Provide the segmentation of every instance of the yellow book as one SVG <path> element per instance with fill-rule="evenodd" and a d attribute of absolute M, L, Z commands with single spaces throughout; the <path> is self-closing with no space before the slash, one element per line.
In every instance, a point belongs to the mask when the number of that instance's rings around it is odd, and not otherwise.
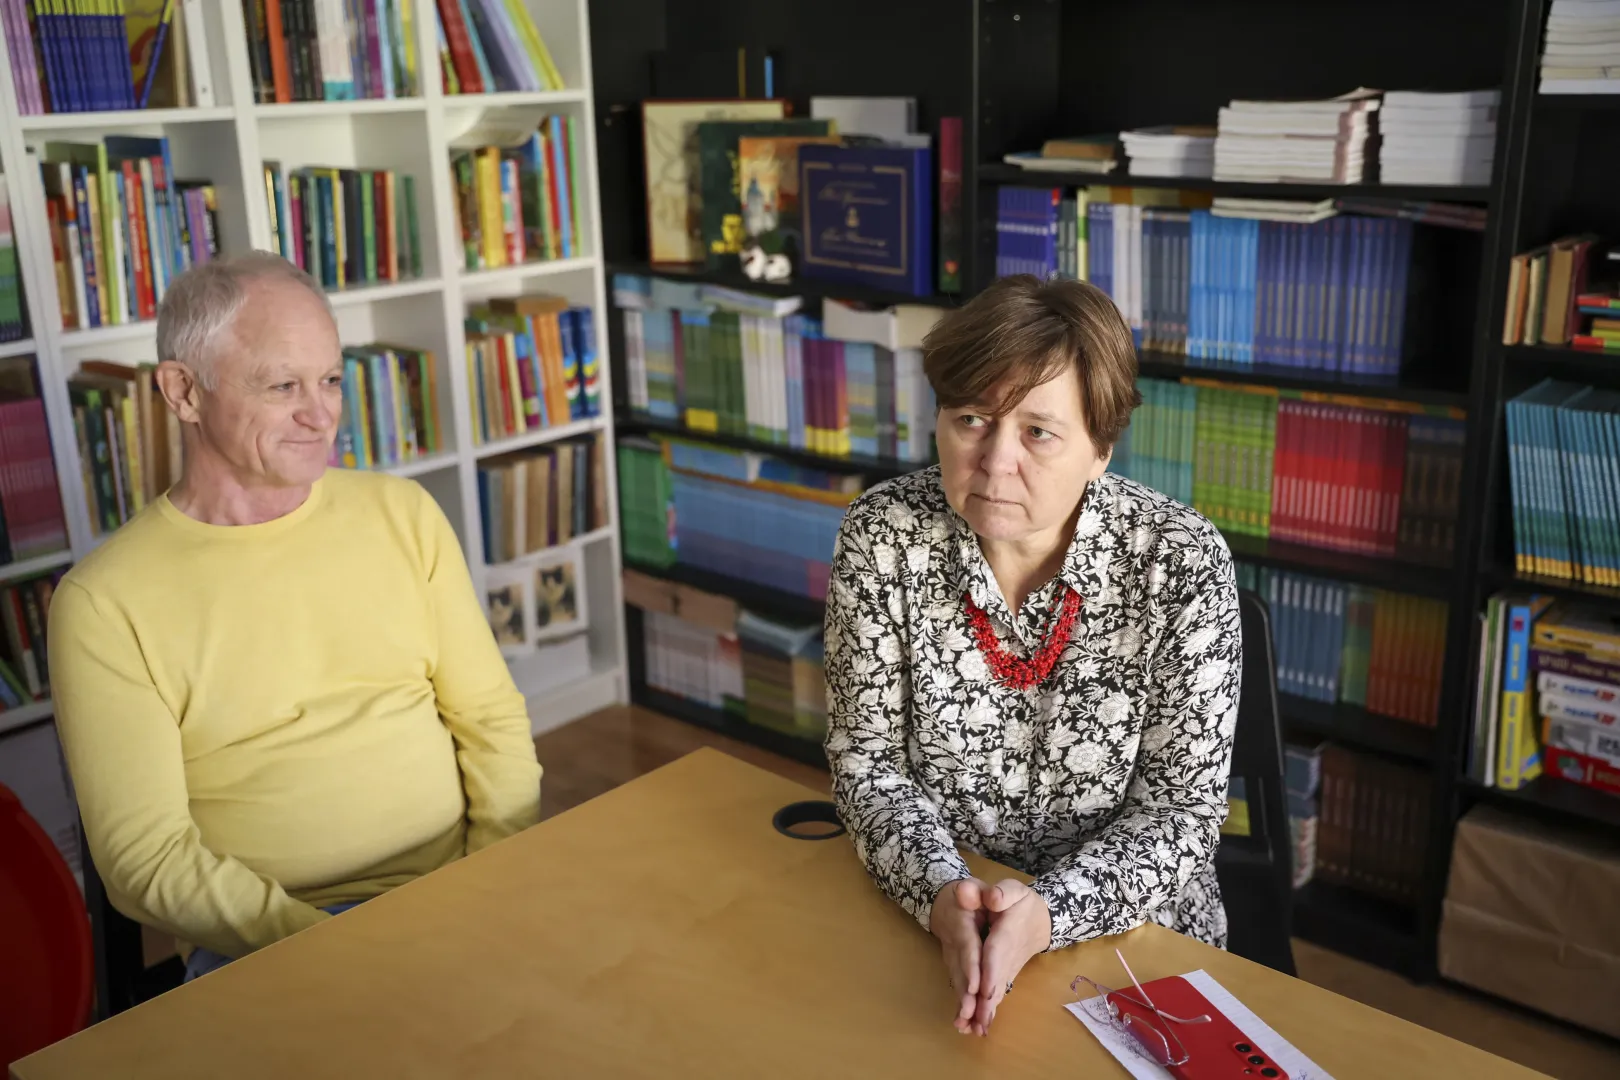
<path fill-rule="evenodd" d="M 484 147 L 474 152 L 476 200 L 479 219 L 481 253 L 488 268 L 507 265 L 502 210 L 501 184 L 499 178 L 500 160 L 498 147 Z"/>
<path fill-rule="evenodd" d="M 399 96 L 412 96 L 421 94 L 418 78 L 417 43 L 416 38 L 414 0 L 394 0 L 402 29 L 404 60 L 407 85 L 398 89 Z"/>
<path fill-rule="evenodd" d="M 355 384 L 357 388 L 356 414 L 360 419 L 360 424 L 358 456 L 361 467 L 369 469 L 375 466 L 376 458 L 373 449 L 373 441 L 371 417 L 371 395 L 368 389 L 367 366 L 363 360 L 355 366 Z"/>
<path fill-rule="evenodd" d="M 143 509 L 146 504 L 145 493 L 145 473 L 141 451 L 142 436 L 137 417 L 136 401 L 132 395 L 124 394 L 120 396 L 120 422 L 124 430 L 125 453 L 129 485 L 128 497 L 132 514 Z"/>
<path fill-rule="evenodd" d="M 549 51 L 522 0 L 505 0 L 506 7 L 524 50 L 544 84 L 543 89 L 552 90 L 565 90 L 565 85 Z"/>
<path fill-rule="evenodd" d="M 483 445 L 485 438 L 481 414 L 481 401 L 477 391 L 480 385 L 478 374 L 481 368 L 478 343 L 470 338 L 465 345 L 465 359 L 469 392 L 469 405 L 472 437 L 475 446 Z"/>
<path fill-rule="evenodd" d="M 502 334 L 502 343 L 505 360 L 508 393 L 503 396 L 503 421 L 509 414 L 512 419 L 507 425 L 508 434 L 517 434 L 526 430 L 527 424 L 523 402 L 522 387 L 518 362 L 516 335 L 509 330 Z"/>

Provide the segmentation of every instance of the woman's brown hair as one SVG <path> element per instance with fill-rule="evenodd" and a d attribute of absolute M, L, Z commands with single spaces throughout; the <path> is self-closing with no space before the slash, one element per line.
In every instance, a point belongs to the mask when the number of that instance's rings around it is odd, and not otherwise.
<path fill-rule="evenodd" d="M 1137 363 L 1131 332 L 1108 294 L 1089 284 L 1065 280 L 1043 281 L 1029 274 L 1001 278 L 960 308 L 946 313 L 924 339 L 924 368 L 940 408 L 956 408 L 989 401 L 992 388 L 1004 387 L 995 403 L 997 417 L 1011 411 L 1030 390 L 1058 376 L 1066 365 L 1073 365 L 1079 380 L 1082 416 L 1097 454 L 1106 456 L 1128 425 L 1132 411 L 1142 402 L 1136 386 Z"/>

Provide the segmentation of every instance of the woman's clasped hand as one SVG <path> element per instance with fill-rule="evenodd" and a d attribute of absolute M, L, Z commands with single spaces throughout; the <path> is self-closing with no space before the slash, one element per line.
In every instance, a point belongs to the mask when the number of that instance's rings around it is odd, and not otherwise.
<path fill-rule="evenodd" d="M 957 1004 L 953 1025 L 963 1034 L 987 1035 L 996 1012 L 1023 966 L 1034 956 L 1048 949 L 1051 939 L 1051 918 L 1045 899 L 1017 879 L 1007 879 L 992 885 L 973 876 L 948 883 L 936 894 L 929 927 L 938 940 Z"/>

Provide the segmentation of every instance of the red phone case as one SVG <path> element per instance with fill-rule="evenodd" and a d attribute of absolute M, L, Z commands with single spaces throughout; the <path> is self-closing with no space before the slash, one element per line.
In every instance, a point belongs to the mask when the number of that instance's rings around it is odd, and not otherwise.
<path fill-rule="evenodd" d="M 1185 1019 L 1208 1014 L 1210 1021 L 1202 1023 L 1181 1023 L 1154 1016 L 1151 1010 L 1129 999 L 1139 997 L 1135 988 L 1110 994 L 1109 999 L 1119 1011 L 1121 1022 L 1128 1015 L 1134 1015 L 1162 1030 L 1173 1030 L 1190 1057 L 1185 1064 L 1169 1067 L 1168 1072 L 1182 1080 L 1288 1080 L 1288 1073 L 1260 1049 L 1185 978 L 1174 976 L 1142 984 L 1149 998 L 1160 1011 Z"/>

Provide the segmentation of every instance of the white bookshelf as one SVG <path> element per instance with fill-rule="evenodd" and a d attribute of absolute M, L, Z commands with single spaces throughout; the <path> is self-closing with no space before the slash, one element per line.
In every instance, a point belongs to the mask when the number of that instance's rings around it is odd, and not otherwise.
<path fill-rule="evenodd" d="M 66 382 L 83 360 L 154 361 L 153 323 L 62 330 L 43 191 L 37 171 L 25 168 L 26 154 L 52 140 L 91 142 L 109 134 L 166 135 L 179 178 L 209 178 L 218 190 L 219 241 L 225 254 L 273 247 L 261 167 L 269 159 L 293 168 L 307 165 L 391 168 L 416 178 L 424 277 L 330 294 L 344 344 L 389 340 L 431 349 L 436 356 L 446 451 L 388 470 L 417 480 L 439 501 L 457 532 L 481 597 L 486 573 L 475 475 L 480 459 L 588 432 L 604 434 L 608 524 L 569 543 L 583 552 L 590 664 L 578 672 L 537 671 L 534 656 L 511 660 L 515 680 L 528 699 L 531 726 L 536 735 L 628 697 L 604 269 L 602 263 L 587 1 L 524 0 L 568 88 L 561 91 L 450 96 L 443 94 L 431 0 L 416 0 L 420 97 L 375 101 L 256 104 L 241 4 L 206 5 L 208 51 L 216 101 L 211 107 L 21 117 L 6 49 L 0 46 L 0 164 L 10 191 L 33 341 L 0 346 L 0 356 L 36 352 L 72 551 L 0 567 L 0 582 L 85 557 L 97 544 L 87 513 Z M 464 272 L 448 155 L 452 139 L 486 119 L 534 122 L 553 112 L 577 118 L 581 140 L 586 256 L 480 272 Z M 603 415 L 475 447 L 471 433 L 462 316 L 470 304 L 536 290 L 558 294 L 595 311 Z M 0 715 L 0 730 L 46 716 L 48 702 Z"/>

